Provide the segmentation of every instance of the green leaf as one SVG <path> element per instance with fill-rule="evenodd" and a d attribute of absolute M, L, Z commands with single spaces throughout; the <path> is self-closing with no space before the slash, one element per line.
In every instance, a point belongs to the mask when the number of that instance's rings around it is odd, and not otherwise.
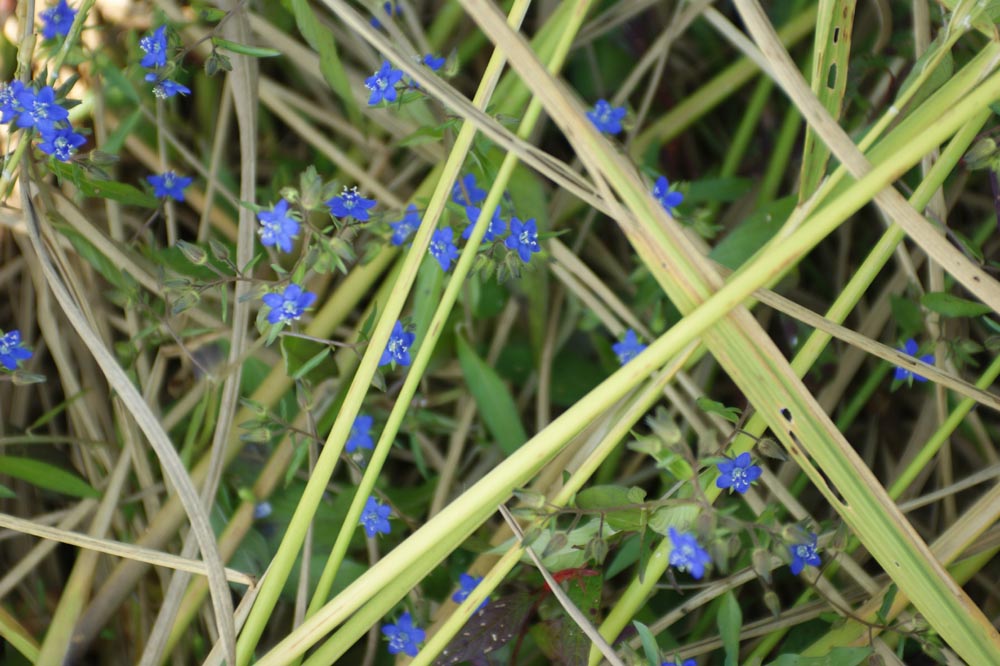
<path fill-rule="evenodd" d="M 729 591 L 722 598 L 718 612 L 717 621 L 725 652 L 725 666 L 738 666 L 739 658 L 740 633 L 742 621 L 742 612 L 733 592 Z"/>
<path fill-rule="evenodd" d="M 456 341 L 459 361 L 468 386 L 477 404 L 482 420 L 505 454 L 512 454 L 528 439 L 519 417 L 515 403 L 509 391 L 494 369 L 478 357 L 462 336 L 456 334 Z"/>
<path fill-rule="evenodd" d="M 868 647 L 838 647 L 833 649 L 826 655 L 819 657 L 805 657 L 798 655 L 789 654 L 781 655 L 767 666 L 858 666 L 872 653 L 872 649 Z"/>
<path fill-rule="evenodd" d="M 946 292 L 930 292 L 923 295 L 920 303 L 925 307 L 946 317 L 974 317 L 992 312 L 992 308 L 984 304 L 965 299 Z"/>
<path fill-rule="evenodd" d="M 753 180 L 745 178 L 729 177 L 727 178 L 705 179 L 690 182 L 684 189 L 684 204 L 692 204 L 714 202 L 722 203 L 735 201 L 746 195 L 753 188 Z"/>
<path fill-rule="evenodd" d="M 718 402 L 703 396 L 695 400 L 698 407 L 707 413 L 716 414 L 729 421 L 735 424 L 739 422 L 741 411 L 735 407 L 728 407 Z"/>
<path fill-rule="evenodd" d="M 107 281 L 119 289 L 126 291 L 133 287 L 126 279 L 118 266 L 110 260 L 73 227 L 65 224 L 56 223 L 52 225 L 63 235 L 67 238 L 76 250 L 78 254 L 103 276 Z"/>
<path fill-rule="evenodd" d="M 293 336 L 286 335 L 281 337 L 280 342 L 281 351 L 284 358 L 288 375 L 294 379 L 306 378 L 314 383 L 326 380 L 337 375 L 337 365 L 330 356 L 331 350 L 329 346 L 310 340 Z"/>
<path fill-rule="evenodd" d="M 238 43 L 218 37 L 213 37 L 212 41 L 214 45 L 232 52 L 252 57 L 265 58 L 276 57 L 282 55 L 281 51 L 272 48 L 262 47 L 257 47 Z"/>
<path fill-rule="evenodd" d="M 108 180 L 100 180 L 94 178 L 78 165 L 70 162 L 51 161 L 51 170 L 61 179 L 73 183 L 84 196 L 107 198 L 123 204 L 151 208 L 158 208 L 159 202 L 155 197 L 126 184 Z"/>
<path fill-rule="evenodd" d="M 298 28 L 306 42 L 318 53 L 321 73 L 331 88 L 340 98 L 353 124 L 360 125 L 363 119 L 356 103 L 349 79 L 341 61 L 333 34 L 317 18 L 307 0 L 290 0 L 291 9 Z"/>
<path fill-rule="evenodd" d="M 900 337 L 907 338 L 911 337 L 923 328 L 924 323 L 920 308 L 913 300 L 896 296 L 892 296 L 890 300 L 893 317 L 896 321 L 900 332 Z"/>
<path fill-rule="evenodd" d="M 622 508 L 641 503 L 645 500 L 645 491 L 639 488 L 627 488 L 623 486 L 609 485 L 600 485 L 588 488 L 578 493 L 576 499 L 576 506 L 581 509 L 606 512 L 605 517 L 607 524 L 615 530 L 632 531 L 641 531 L 646 524 L 646 509 L 641 507 Z"/>
<path fill-rule="evenodd" d="M 774 201 L 744 220 L 715 245 L 709 254 L 711 258 L 729 268 L 735 270 L 772 238 L 788 217 L 795 206 L 795 196 L 788 196 Z"/>
<path fill-rule="evenodd" d="M 647 626 L 637 620 L 633 620 L 633 624 L 639 634 L 647 661 L 650 666 L 657 666 L 661 663 L 660 658 L 658 645 L 655 637 Z"/>
<path fill-rule="evenodd" d="M 0 499 L 7 499 L 16 498 L 16 494 L 11 489 L 4 485 L 0 483 Z"/>
<path fill-rule="evenodd" d="M 10 456 L 0 456 L 0 470 L 6 475 L 20 479 L 38 487 L 71 496 L 83 498 L 95 498 L 100 497 L 100 493 L 77 475 L 50 464 L 29 458 Z"/>

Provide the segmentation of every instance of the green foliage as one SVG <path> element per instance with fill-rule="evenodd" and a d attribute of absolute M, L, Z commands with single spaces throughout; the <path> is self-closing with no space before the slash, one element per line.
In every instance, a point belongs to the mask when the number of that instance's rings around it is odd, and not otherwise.
<path fill-rule="evenodd" d="M 20 479 L 39 488 L 81 498 L 95 498 L 100 497 L 100 493 L 77 475 L 57 466 L 31 458 L 16 456 L 0 455 L 0 470 L 6 475 Z"/>
<path fill-rule="evenodd" d="M 459 361 L 469 389 L 475 400 L 480 414 L 489 432 L 503 451 L 509 455 L 518 449 L 527 439 L 517 408 L 507 388 L 494 369 L 483 361 L 460 335 L 456 335 L 456 347 Z"/>

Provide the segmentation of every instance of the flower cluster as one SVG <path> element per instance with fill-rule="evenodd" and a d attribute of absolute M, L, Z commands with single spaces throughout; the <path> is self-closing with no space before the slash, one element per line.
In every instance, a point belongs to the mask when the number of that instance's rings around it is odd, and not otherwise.
<path fill-rule="evenodd" d="M 689 572 L 693 578 L 699 579 L 703 577 L 706 565 L 711 564 L 711 559 L 707 551 L 701 548 L 693 534 L 677 532 L 675 528 L 671 526 L 668 531 L 673 546 L 669 557 L 669 564 L 683 572 Z"/>
<path fill-rule="evenodd" d="M 267 318 L 270 324 L 275 324 L 297 320 L 301 317 L 305 310 L 311 306 L 316 300 L 316 294 L 305 290 L 298 284 L 290 283 L 281 294 L 275 293 L 266 294 L 262 297 L 263 303 L 271 308 Z"/>
<path fill-rule="evenodd" d="M 332 216 L 341 219 L 350 217 L 359 222 L 369 221 L 370 217 L 369 212 L 376 204 L 375 200 L 366 198 L 359 193 L 357 187 L 349 189 L 345 186 L 341 194 L 330 199 L 325 202 Z"/>
<path fill-rule="evenodd" d="M 168 38 L 165 25 L 160 25 L 152 33 L 140 38 L 139 45 L 144 54 L 140 62 L 141 66 L 151 70 L 145 76 L 145 81 L 153 83 L 153 94 L 159 98 L 168 98 L 179 94 L 186 95 L 191 93 L 190 89 L 176 81 L 169 79 L 170 69 L 167 56 L 169 47 Z"/>
<path fill-rule="evenodd" d="M 169 170 L 163 174 L 146 176 L 146 179 L 154 189 L 154 194 L 157 198 L 164 199 L 169 198 L 181 202 L 185 201 L 185 196 L 183 190 L 191 184 L 193 178 L 177 175 L 173 170 Z"/>
<path fill-rule="evenodd" d="M 733 460 L 728 460 L 717 464 L 720 475 L 716 480 L 717 488 L 734 490 L 738 493 L 742 494 L 746 492 L 754 481 L 762 475 L 762 469 L 758 466 L 752 464 L 752 459 L 749 453 L 745 452 L 740 454 Z"/>
<path fill-rule="evenodd" d="M 370 432 L 373 424 L 373 417 L 365 415 L 358 415 L 355 419 L 345 445 L 345 452 L 352 453 L 359 449 L 374 449 L 373 439 Z"/>
<path fill-rule="evenodd" d="M 8 370 L 16 370 L 20 362 L 29 359 L 34 354 L 29 350 L 23 347 L 20 331 L 15 329 L 4 334 L 0 334 L 0 363 Z"/>
<path fill-rule="evenodd" d="M 369 106 L 376 106 L 382 102 L 394 102 L 399 98 L 396 86 L 403 79 L 404 73 L 400 70 L 392 67 L 388 60 L 382 62 L 381 68 L 365 79 L 365 86 L 370 90 L 370 96 L 368 102 Z"/>
<path fill-rule="evenodd" d="M 74 131 L 69 121 L 69 111 L 57 101 L 55 90 L 50 86 L 44 85 L 37 89 L 18 80 L 14 80 L 8 84 L 0 84 L 0 123 L 12 123 L 18 128 L 37 131 L 40 138 L 38 148 L 44 153 L 50 155 L 63 162 L 69 161 L 78 148 L 86 142 L 85 138 Z"/>
<path fill-rule="evenodd" d="M 258 212 L 258 216 L 261 226 L 258 232 L 261 238 L 261 244 L 265 246 L 277 246 L 282 252 L 291 252 L 293 242 L 300 230 L 300 224 L 289 210 L 289 202 L 283 198 L 279 203 L 273 206 L 271 210 Z"/>
<path fill-rule="evenodd" d="M 68 5 L 67 0 L 61 0 L 55 5 L 42 11 L 40 15 L 43 22 L 42 31 L 42 35 L 44 39 L 49 40 L 54 39 L 58 36 L 66 36 L 69 32 L 77 14 L 77 10 L 73 9 Z"/>
<path fill-rule="evenodd" d="M 409 612 L 404 612 L 396 623 L 382 627 L 382 633 L 389 639 L 388 651 L 392 654 L 404 653 L 413 658 L 418 654 L 418 647 L 425 639 L 425 631 L 414 625 L 413 620 Z"/>
<path fill-rule="evenodd" d="M 378 533 L 388 534 L 391 530 L 391 526 L 388 519 L 391 513 L 391 506 L 379 503 L 375 496 L 370 496 L 367 501 L 359 521 L 369 538 L 375 537 Z"/>
<path fill-rule="evenodd" d="M 626 107 L 612 107 L 610 103 L 603 99 L 599 99 L 596 103 L 593 109 L 586 114 L 588 118 L 600 132 L 608 134 L 615 135 L 622 131 L 622 126 L 621 122 L 624 118 L 626 114 Z"/>
<path fill-rule="evenodd" d="M 639 342 L 636 334 L 633 329 L 628 329 L 623 339 L 619 342 L 612 345 L 612 350 L 616 355 L 621 366 L 623 366 L 634 358 L 639 354 L 646 349 L 646 345 Z"/>
<path fill-rule="evenodd" d="M 660 176 L 654 184 L 652 192 L 653 196 L 658 200 L 665 211 L 672 215 L 675 213 L 674 209 L 682 203 L 684 198 L 683 194 L 679 192 L 671 190 L 669 180 L 664 176 Z"/>
<path fill-rule="evenodd" d="M 411 361 L 409 350 L 415 339 L 415 334 L 411 332 L 406 331 L 401 322 L 397 321 L 392 331 L 385 350 L 384 350 L 379 362 L 379 367 L 392 363 L 396 363 L 403 366 L 409 366 Z"/>
<path fill-rule="evenodd" d="M 809 540 L 805 543 L 796 544 L 789 546 L 791 557 L 790 569 L 792 573 L 796 575 L 800 574 L 806 565 L 810 566 L 817 567 L 821 564 L 821 559 L 817 552 L 817 535 L 814 533 L 809 533 Z"/>
<path fill-rule="evenodd" d="M 662 662 L 660 666 L 697 666 L 696 659 L 687 659 L 680 663 L 674 662 Z"/>
<path fill-rule="evenodd" d="M 451 597 L 454 602 L 459 603 L 464 602 L 483 579 L 483 576 L 475 577 L 466 573 L 460 574 L 459 584 L 459 588 Z M 489 602 L 488 596 L 478 608 L 477 611 L 483 609 Z"/>
<path fill-rule="evenodd" d="M 894 379 L 898 381 L 907 381 L 911 379 L 918 382 L 926 382 L 927 378 L 920 375 L 908 369 L 896 366 L 894 373 Z M 918 345 L 915 340 L 911 338 L 906 341 L 904 345 L 900 350 L 910 356 L 916 357 L 919 350 Z M 935 360 L 934 354 L 924 354 L 918 358 L 925 363 L 933 364 Z"/>

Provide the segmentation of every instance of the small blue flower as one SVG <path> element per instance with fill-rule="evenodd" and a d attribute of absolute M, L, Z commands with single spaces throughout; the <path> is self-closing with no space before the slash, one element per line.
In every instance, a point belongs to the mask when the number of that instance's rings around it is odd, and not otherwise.
<path fill-rule="evenodd" d="M 411 657 L 418 655 L 418 647 L 425 639 L 425 631 L 415 626 L 409 612 L 403 612 L 396 624 L 392 624 L 382 627 L 382 632 L 389 640 L 388 650 L 390 654 L 397 654 L 402 652 Z"/>
<path fill-rule="evenodd" d="M 646 345 L 639 342 L 636 334 L 634 330 L 628 329 L 625 334 L 623 340 L 612 345 L 612 350 L 618 358 L 620 365 L 624 365 L 646 349 Z"/>
<path fill-rule="evenodd" d="M 762 475 L 762 469 L 758 466 L 752 464 L 752 459 L 749 453 L 745 452 L 740 454 L 733 460 L 721 462 L 717 464 L 720 475 L 716 480 L 717 487 L 724 489 L 728 488 L 742 494 L 746 492 L 754 481 Z"/>
<path fill-rule="evenodd" d="M 258 216 L 261 226 L 258 230 L 261 240 L 261 244 L 265 246 L 277 246 L 282 252 L 291 252 L 293 245 L 293 241 L 299 232 L 300 228 L 299 222 L 293 218 L 289 211 L 289 202 L 283 199 L 269 211 L 263 210 L 259 212 Z"/>
<path fill-rule="evenodd" d="M 478 585 L 483 580 L 483 576 L 475 577 L 465 573 L 461 573 L 459 581 L 459 589 L 452 595 L 451 599 L 456 603 L 460 603 L 466 600 L 470 594 Z M 482 603 L 477 610 L 480 610 L 488 604 L 489 598 L 487 597 Z"/>
<path fill-rule="evenodd" d="M 23 347 L 20 331 L 15 329 L 3 335 L 0 335 L 0 363 L 9 370 L 16 370 L 20 361 L 32 358 L 33 352 Z"/>
<path fill-rule="evenodd" d="M 516 250 L 524 263 L 528 263 L 532 254 L 541 251 L 538 242 L 536 223 L 534 219 L 530 219 L 523 223 L 517 217 L 512 217 L 510 224 L 510 235 L 505 239 L 505 244 L 508 249 Z"/>
<path fill-rule="evenodd" d="M 63 126 L 42 134 L 42 140 L 37 147 L 45 154 L 53 155 L 56 159 L 65 162 L 69 161 L 78 147 L 84 144 L 86 140 L 82 135 L 75 133 L 71 126 Z"/>
<path fill-rule="evenodd" d="M 180 202 L 186 201 L 183 190 L 193 182 L 192 178 L 177 175 L 174 171 L 170 170 L 161 175 L 150 175 L 145 178 L 154 187 L 154 195 L 159 198 L 171 198 Z"/>
<path fill-rule="evenodd" d="M 470 173 L 464 176 L 453 185 L 452 200 L 457 204 L 461 206 L 466 207 L 480 203 L 486 198 L 487 192 L 478 187 L 475 175 Z"/>
<path fill-rule="evenodd" d="M 50 86 L 45 86 L 36 93 L 30 88 L 23 88 L 17 95 L 17 102 L 23 109 L 19 115 L 16 123 L 18 127 L 27 128 L 36 128 L 41 134 L 54 130 L 55 124 L 68 120 L 68 110 L 59 105 L 55 99 L 55 90 Z"/>
<path fill-rule="evenodd" d="M 683 194 L 679 192 L 670 190 L 670 184 L 668 180 L 665 176 L 660 176 L 655 183 L 652 192 L 653 196 L 659 201 L 664 209 L 673 216 L 674 209 L 681 204 L 684 198 Z"/>
<path fill-rule="evenodd" d="M 253 516 L 255 520 L 260 520 L 269 517 L 273 511 L 272 507 L 268 501 L 262 501 L 255 505 L 254 510 L 254 514 Z"/>
<path fill-rule="evenodd" d="M 696 579 L 701 579 L 705 571 L 705 566 L 711 563 L 711 559 L 708 553 L 700 547 L 694 535 L 689 533 L 678 533 L 672 525 L 669 529 L 669 535 L 672 544 L 672 548 L 669 558 L 669 564 L 675 567 L 680 571 L 690 572 L 691 576 Z"/>
<path fill-rule="evenodd" d="M 790 565 L 791 572 L 796 575 L 800 574 L 806 565 L 817 567 L 821 565 L 821 557 L 816 553 L 817 543 L 817 535 L 814 533 L 809 533 L 809 542 L 789 546 L 789 550 L 792 558 Z"/>
<path fill-rule="evenodd" d="M 43 22 L 42 35 L 45 40 L 53 39 L 57 36 L 63 36 L 68 34 L 78 11 L 69 7 L 66 0 L 61 0 L 58 4 L 41 12 L 40 16 Z"/>
<path fill-rule="evenodd" d="M 695 659 L 685 659 L 680 665 L 675 662 L 662 662 L 660 666 L 697 666 L 697 663 Z"/>
<path fill-rule="evenodd" d="M 330 209 L 330 214 L 337 218 L 351 217 L 360 222 L 364 222 L 370 220 L 369 210 L 376 205 L 376 201 L 361 196 L 356 186 L 349 190 L 345 185 L 341 194 L 330 199 L 325 203 Z"/>
<path fill-rule="evenodd" d="M 390 102 L 396 101 L 397 97 L 396 85 L 403 79 L 403 72 L 392 67 L 389 61 L 384 61 L 379 70 L 365 80 L 365 86 L 372 92 L 368 101 L 369 106 L 375 106 L 383 101 Z"/>
<path fill-rule="evenodd" d="M 393 18 L 393 16 L 401 16 L 403 12 L 402 6 L 396 5 L 394 10 L 392 2 L 387 1 L 383 3 L 383 10 L 389 18 Z M 371 16 L 370 23 L 374 28 L 378 29 L 383 26 L 377 17 Z"/>
<path fill-rule="evenodd" d="M 18 115 L 25 110 L 17 98 L 18 94 L 25 90 L 24 84 L 19 80 L 15 79 L 8 84 L 0 84 L 0 114 L 0 123 L 7 123 L 16 119 Z"/>
<path fill-rule="evenodd" d="M 903 381 L 911 378 L 918 382 L 927 382 L 927 378 L 913 372 L 905 368 L 896 366 L 894 373 L 895 380 Z M 917 344 L 913 338 L 906 340 L 904 347 L 900 350 L 909 355 L 915 357 L 919 349 Z M 935 358 L 933 354 L 927 354 L 919 357 L 921 361 L 930 364 L 934 364 Z"/>
<path fill-rule="evenodd" d="M 165 24 L 155 29 L 153 33 L 140 38 L 139 43 L 140 48 L 145 53 L 140 63 L 142 67 L 151 68 L 157 68 L 166 66 L 167 58 L 168 43 Z"/>
<path fill-rule="evenodd" d="M 263 303 L 271 308 L 267 318 L 271 324 L 277 324 L 281 322 L 297 320 L 301 317 L 305 310 L 311 306 L 317 298 L 315 294 L 305 290 L 298 284 L 290 283 L 281 294 L 275 293 L 266 294 L 262 297 Z"/>
<path fill-rule="evenodd" d="M 437 72 L 447 62 L 445 57 L 434 56 L 433 54 L 427 54 L 422 59 L 422 63 L 433 71 Z"/>
<path fill-rule="evenodd" d="M 420 222 L 420 216 L 415 204 L 409 204 L 403 218 L 396 222 L 390 223 L 393 233 L 391 240 L 392 245 L 401 246 L 419 226 Z"/>
<path fill-rule="evenodd" d="M 408 366 L 411 362 L 409 351 L 410 346 L 415 342 L 415 334 L 405 330 L 401 322 L 397 321 L 392 331 L 385 350 L 384 350 L 379 362 L 379 367 L 386 365 L 393 362 L 403 366 Z"/>
<path fill-rule="evenodd" d="M 453 230 L 449 227 L 445 227 L 435 231 L 432 235 L 428 250 L 431 256 L 436 259 L 444 272 L 448 271 L 453 261 L 458 258 L 459 254 L 456 246 L 453 241 Z"/>
<path fill-rule="evenodd" d="M 604 99 L 598 100 L 593 109 L 586 114 L 591 121 L 601 132 L 616 135 L 622 131 L 622 127 L 621 122 L 624 118 L 626 114 L 626 107 L 613 107 Z"/>
<path fill-rule="evenodd" d="M 391 513 L 391 506 L 380 504 L 374 496 L 370 496 L 367 501 L 362 514 L 358 523 L 363 526 L 368 537 L 374 537 L 379 533 L 388 534 L 391 530 L 391 526 L 388 519 Z"/>
<path fill-rule="evenodd" d="M 345 452 L 352 453 L 360 448 L 372 450 L 374 447 L 373 439 L 370 433 L 373 423 L 373 417 L 365 415 L 358 415 L 355 419 L 345 445 Z"/>
<path fill-rule="evenodd" d="M 499 236 L 506 232 L 507 225 L 505 221 L 500 218 L 500 209 L 498 206 L 494 211 L 493 217 L 482 240 L 491 242 L 497 240 Z M 462 234 L 462 238 L 468 240 L 471 235 L 476 222 L 481 214 L 480 208 L 473 206 L 466 206 L 465 212 L 470 224 L 467 225 Z"/>
<path fill-rule="evenodd" d="M 187 95 L 191 93 L 191 90 L 182 84 L 170 79 L 160 79 L 159 75 L 153 72 L 149 72 L 144 76 L 145 81 L 155 83 L 152 89 L 154 96 L 163 99 L 172 97 L 178 94 Z"/>

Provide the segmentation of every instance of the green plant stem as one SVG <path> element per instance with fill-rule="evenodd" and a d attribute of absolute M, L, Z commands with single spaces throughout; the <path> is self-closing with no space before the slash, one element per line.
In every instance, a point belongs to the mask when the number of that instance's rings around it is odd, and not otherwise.
<path fill-rule="evenodd" d="M 871 397 L 877 390 L 892 368 L 889 364 L 884 362 L 878 364 L 868 375 L 857 391 L 852 391 L 847 403 L 837 417 L 836 424 L 839 430 L 846 431 L 865 407 Z"/>
<path fill-rule="evenodd" d="M 757 208 L 760 208 L 772 202 L 775 198 L 786 173 L 788 173 L 788 166 L 791 154 L 796 142 L 802 122 L 801 116 L 793 104 L 787 111 L 771 153 L 768 168 L 763 178 L 757 200 Z"/>

